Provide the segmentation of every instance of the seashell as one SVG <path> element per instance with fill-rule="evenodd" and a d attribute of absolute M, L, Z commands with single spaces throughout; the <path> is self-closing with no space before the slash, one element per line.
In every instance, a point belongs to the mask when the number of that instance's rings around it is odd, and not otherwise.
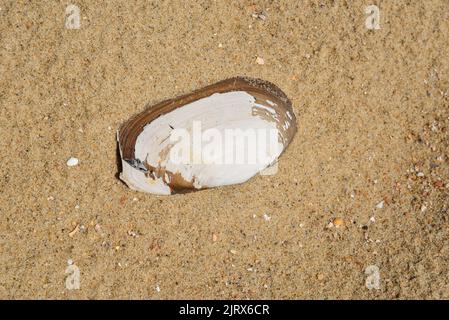
<path fill-rule="evenodd" d="M 120 127 L 117 133 L 117 137 L 122 166 L 120 177 L 131 189 L 162 195 L 192 191 L 221 186 L 243 183 L 266 168 L 276 163 L 278 158 L 290 143 L 296 132 L 296 120 L 290 101 L 284 93 L 272 83 L 262 80 L 243 77 L 235 77 L 210 85 L 186 95 L 161 102 L 134 116 Z"/>
<path fill-rule="evenodd" d="M 72 157 L 68 159 L 66 163 L 68 167 L 69 166 L 70 167 L 78 165 L 79 161 L 80 160 L 74 157 Z"/>

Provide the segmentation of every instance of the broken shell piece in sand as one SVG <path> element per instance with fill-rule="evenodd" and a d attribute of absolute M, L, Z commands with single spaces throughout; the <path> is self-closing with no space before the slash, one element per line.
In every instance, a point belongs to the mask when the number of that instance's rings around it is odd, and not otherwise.
<path fill-rule="evenodd" d="M 73 157 L 72 157 L 68 159 L 66 163 L 68 165 L 66 166 L 72 167 L 78 165 L 79 161 L 77 158 Z"/>
<path fill-rule="evenodd" d="M 296 121 L 290 101 L 282 91 L 271 83 L 258 79 L 238 77 L 222 81 L 180 97 L 159 103 L 134 116 L 119 128 L 117 136 L 122 163 L 122 170 L 120 177 L 130 188 L 140 191 L 163 195 L 242 183 L 276 162 L 278 158 L 291 141 L 296 132 Z"/>

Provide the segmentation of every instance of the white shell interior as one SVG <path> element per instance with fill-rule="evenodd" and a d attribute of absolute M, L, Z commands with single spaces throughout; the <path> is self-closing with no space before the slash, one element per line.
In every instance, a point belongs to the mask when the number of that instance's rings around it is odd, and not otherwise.
<path fill-rule="evenodd" d="M 244 182 L 275 162 L 283 149 L 282 138 L 282 132 L 278 131 L 278 121 L 279 117 L 272 101 L 264 101 L 264 104 L 258 103 L 252 95 L 244 91 L 235 91 L 224 93 L 216 93 L 176 109 L 159 117 L 148 124 L 137 138 L 135 146 L 135 158 L 147 163 L 154 167 L 161 167 L 174 174 L 179 173 L 185 181 L 192 182 L 195 188 L 213 187 L 240 183 Z M 126 162 L 122 161 L 123 169 L 121 177 L 132 189 L 158 194 L 171 194 L 168 176 L 155 179 L 145 176 L 145 173 L 134 168 Z M 250 130 L 254 132 L 276 132 L 276 136 L 268 142 L 269 146 L 262 150 L 263 154 L 254 161 L 247 160 L 255 153 L 254 140 L 246 140 Z M 187 150 L 191 150 L 189 160 L 181 162 L 173 157 L 175 150 Z M 234 134 L 234 144 L 229 147 L 226 140 L 222 140 L 230 131 Z M 178 132 L 191 133 L 191 139 L 181 139 Z M 284 129 L 290 125 L 290 117 L 280 126 Z M 241 154 L 245 155 L 245 159 L 242 163 L 235 159 Z M 198 140 L 194 134 L 200 131 L 202 135 L 202 141 Z M 237 143 L 236 139 L 243 139 L 244 143 Z M 202 148 L 193 148 L 200 143 Z"/>

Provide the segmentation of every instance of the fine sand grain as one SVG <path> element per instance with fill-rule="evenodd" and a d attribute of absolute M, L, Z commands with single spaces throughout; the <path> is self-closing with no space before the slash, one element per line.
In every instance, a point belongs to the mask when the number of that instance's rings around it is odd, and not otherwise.
<path fill-rule="evenodd" d="M 72 2 L 80 8 L 80 29 L 65 29 L 66 1 L 9 1 L 0 1 L 0 298 L 112 298 L 116 299 L 221 298 L 271 298 L 275 299 L 314 298 L 370 299 L 385 298 L 449 298 L 449 2 L 445 0 L 411 1 L 402 0 L 366 1 L 80 1 Z M 277 175 L 256 177 L 244 184 L 167 197 L 133 192 L 118 179 L 116 128 L 133 114 L 152 104 L 239 74 L 275 82 L 292 100 L 299 131 L 281 158 Z M 367 30 L 365 6 L 376 3 L 380 9 L 380 30 Z M 68 262 L 80 269 L 80 289 L 70 291 L 66 286 Z M 374 264 L 380 271 L 379 289 L 367 289 L 365 270 Z M 75 166 L 66 165 L 71 156 L 80 160 Z"/>

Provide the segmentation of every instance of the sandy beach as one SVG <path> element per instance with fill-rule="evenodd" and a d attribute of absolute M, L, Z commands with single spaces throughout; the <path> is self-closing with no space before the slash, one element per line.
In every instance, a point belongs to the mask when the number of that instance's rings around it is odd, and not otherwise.
<path fill-rule="evenodd" d="M 204 1 L 177 0 L 171 1 L 0 1 L 0 299 L 439 299 L 449 299 L 449 4 L 447 0 L 411 1 L 402 0 L 364 1 Z M 243 184 L 168 196 L 159 196 L 133 191 L 119 179 L 116 132 L 122 123 L 148 106 L 234 76 L 261 78 L 276 84 L 291 99 L 299 130 L 280 160 L 277 175 L 257 176 Z M 379 28 L 367 28 L 367 5 L 377 5 L 380 15 Z M 79 289 L 68 286 L 67 280 L 75 270 L 79 272 Z M 79 9 L 79 21 L 66 19 L 77 12 L 65 13 L 69 4 Z M 76 166 L 66 166 L 70 156 L 80 160 Z M 376 272 L 377 286 L 367 285 Z"/>

